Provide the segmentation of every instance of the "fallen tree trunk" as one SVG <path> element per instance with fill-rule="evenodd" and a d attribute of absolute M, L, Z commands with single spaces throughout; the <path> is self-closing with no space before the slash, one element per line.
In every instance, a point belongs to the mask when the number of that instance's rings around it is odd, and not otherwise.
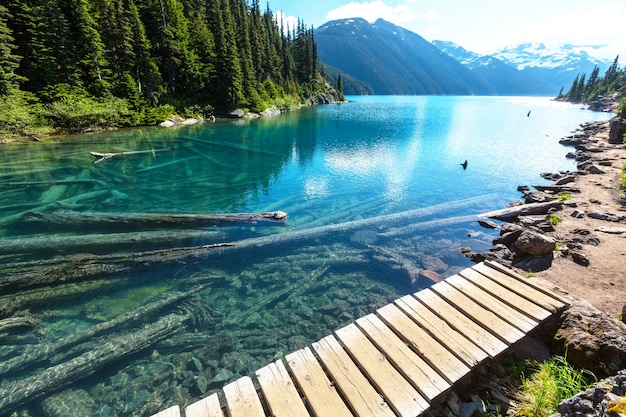
<path fill-rule="evenodd" d="M 102 162 L 104 160 L 119 156 L 124 156 L 144 154 L 154 154 L 158 152 L 169 151 L 172 149 L 152 149 L 150 150 L 131 151 L 123 152 L 104 153 L 98 152 L 90 152 L 90 155 L 98 159 L 94 160 L 94 164 Z"/>
<path fill-rule="evenodd" d="M 547 214 L 554 209 L 560 210 L 564 202 L 556 200 L 547 202 L 525 204 L 480 214 L 479 217 L 496 219 L 497 220 L 506 221 L 513 220 L 520 216 L 542 214 Z"/>
<path fill-rule="evenodd" d="M 21 369 L 27 368 L 39 363 L 44 362 L 62 351 L 96 336 L 106 331 L 112 330 L 137 320 L 143 319 L 148 315 L 160 310 L 169 305 L 180 301 L 206 288 L 209 284 L 202 284 L 196 286 L 185 292 L 177 292 L 172 294 L 165 298 L 157 300 L 126 313 L 114 319 L 93 326 L 83 332 L 75 333 L 63 338 L 55 344 L 29 349 L 19 356 L 0 363 L 0 375 Z"/>
<path fill-rule="evenodd" d="M 107 366 L 153 345 L 179 331 L 184 323 L 189 317 L 176 314 L 170 314 L 153 323 L 145 325 L 140 331 L 128 333 L 111 339 L 97 348 L 61 364 L 51 367 L 11 384 L 0 390 L 0 410 L 7 415 L 11 412 L 33 400 L 59 390 L 102 369 Z"/>
<path fill-rule="evenodd" d="M 131 245 L 144 248 L 149 247 L 172 247 L 174 242 L 194 241 L 223 240 L 226 234 L 215 229 L 205 230 L 183 229 L 181 230 L 172 230 L 137 232 L 119 233 L 100 233 L 72 236 L 64 235 L 42 236 L 8 239 L 2 241 L 2 250 L 4 254 L 26 253 L 30 255 L 40 254 L 81 252 L 96 253 L 103 253 L 127 249 Z"/>
<path fill-rule="evenodd" d="M 21 220 L 24 224 L 41 224 L 49 228 L 54 228 L 86 230 L 106 230 L 162 228 L 173 227 L 205 227 L 231 225 L 240 223 L 251 224 L 256 226 L 275 225 L 285 225 L 288 216 L 285 212 L 279 211 L 259 213 L 186 214 L 152 213 L 86 213 L 71 211 L 58 211 L 48 214 L 33 212 L 24 213 Z"/>
<path fill-rule="evenodd" d="M 17 328 L 32 328 L 36 327 L 39 323 L 38 319 L 31 315 L 23 315 L 2 319 L 0 319 L 0 332 L 5 332 L 5 331 Z"/>
<path fill-rule="evenodd" d="M 391 214 L 302 230 L 215 244 L 187 247 L 110 255 L 80 255 L 35 263 L 8 265 L 12 270 L 27 269 L 27 272 L 17 272 L 0 282 L 0 289 L 6 286 L 17 288 L 21 285 L 29 286 L 34 279 L 51 281 L 61 279 L 81 280 L 82 271 L 94 277 L 94 269 L 99 271 L 99 278 L 107 275 L 106 271 L 136 271 L 170 263 L 178 263 L 194 258 L 200 259 L 230 251 L 255 248 L 270 245 L 282 244 L 317 238 L 331 234 L 349 232 L 364 228 L 380 228 L 400 222 L 414 221 L 422 217 L 450 210 L 456 210 L 481 200 L 484 196 L 472 198 Z M 440 222 L 424 222 L 427 228 L 440 226 Z"/>

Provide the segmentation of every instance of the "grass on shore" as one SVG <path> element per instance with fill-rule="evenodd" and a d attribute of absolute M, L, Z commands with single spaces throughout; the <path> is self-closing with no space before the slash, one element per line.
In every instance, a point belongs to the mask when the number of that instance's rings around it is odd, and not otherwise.
<path fill-rule="evenodd" d="M 586 370 L 576 370 L 568 363 L 564 357 L 556 356 L 543 363 L 528 362 L 521 375 L 521 386 L 517 394 L 516 416 L 533 417 L 549 417 L 557 412 L 557 407 L 560 402 L 585 390 L 595 384 L 597 380 L 593 374 Z"/>

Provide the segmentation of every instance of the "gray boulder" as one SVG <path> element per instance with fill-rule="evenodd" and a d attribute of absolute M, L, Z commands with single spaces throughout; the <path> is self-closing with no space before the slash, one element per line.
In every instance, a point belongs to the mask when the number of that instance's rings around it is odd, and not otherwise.
<path fill-rule="evenodd" d="M 521 253 L 533 256 L 540 256 L 552 253 L 556 248 L 556 239 L 552 237 L 530 230 L 524 230 L 515 243 L 516 249 Z"/>
<path fill-rule="evenodd" d="M 553 339 L 553 350 L 567 356 L 567 360 L 572 366 L 587 369 L 591 371 L 598 376 L 603 375 L 611 375 L 622 369 L 626 368 L 626 324 L 608 316 L 595 308 L 585 300 L 576 299 L 568 310 L 563 313 L 561 325 Z"/>

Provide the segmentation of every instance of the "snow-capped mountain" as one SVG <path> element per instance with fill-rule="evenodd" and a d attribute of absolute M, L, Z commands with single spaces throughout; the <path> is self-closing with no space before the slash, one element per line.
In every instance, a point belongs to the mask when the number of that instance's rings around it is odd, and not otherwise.
<path fill-rule="evenodd" d="M 588 51 L 599 48 L 599 46 L 579 45 L 568 44 L 556 46 L 548 46 L 543 43 L 526 43 L 515 46 L 504 48 L 489 54 L 515 67 L 520 70 L 524 70 L 528 68 L 539 68 L 569 70 L 576 72 L 582 70 L 589 72 L 593 69 L 594 65 L 598 65 L 601 71 L 606 70 L 611 63 L 592 57 Z"/>
<path fill-rule="evenodd" d="M 589 75 L 597 65 L 602 75 L 612 62 L 595 58 L 588 53 L 599 47 L 566 44 L 558 46 L 548 46 L 542 43 L 526 43 L 513 47 L 504 48 L 491 55 L 510 65 L 514 66 L 522 72 L 544 80 L 550 83 L 557 89 L 563 88 L 565 92 L 568 91 L 577 75 L 584 74 Z"/>
<path fill-rule="evenodd" d="M 521 82 L 513 72 L 501 66 L 504 65 L 517 71 L 518 75 L 526 76 L 533 84 L 527 85 L 533 92 L 512 92 L 519 94 L 557 94 L 562 87 L 567 92 L 577 75 L 584 73 L 588 76 L 597 64 L 602 75 L 612 62 L 592 57 L 591 53 L 600 46 L 578 45 L 569 44 L 557 46 L 549 46 L 543 43 L 526 43 L 501 49 L 488 55 L 481 55 L 470 52 L 461 47 L 450 42 L 432 41 L 435 45 L 474 71 L 478 72 L 490 82 L 496 86 L 499 82 L 498 78 L 509 77 L 506 82 L 500 80 L 502 86 L 509 86 Z M 535 86 L 536 81 L 541 84 Z M 523 85 L 518 86 L 523 89 Z"/>
<path fill-rule="evenodd" d="M 558 91 L 552 84 L 523 72 L 495 57 L 488 55 L 480 55 L 467 50 L 453 42 L 436 40 L 431 42 L 442 51 L 473 71 L 475 74 L 479 75 L 496 88 L 498 94 L 503 95 L 557 95 Z"/>

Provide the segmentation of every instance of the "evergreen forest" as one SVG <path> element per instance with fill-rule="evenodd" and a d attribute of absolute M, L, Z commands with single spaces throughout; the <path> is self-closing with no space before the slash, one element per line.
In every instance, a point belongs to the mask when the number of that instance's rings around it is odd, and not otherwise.
<path fill-rule="evenodd" d="M 257 0 L 6 0 L 0 7 L 0 136 L 32 136 L 54 132 L 76 132 L 104 128 L 155 124 L 174 114 L 190 117 L 205 116 L 238 108 L 258 112 L 273 106 L 283 109 L 293 108 L 324 89 L 324 82 L 318 68 L 317 47 L 312 29 L 299 20 L 297 27 L 285 29 L 268 7 L 263 12 Z"/>
<path fill-rule="evenodd" d="M 622 118 L 626 118 L 626 68 L 619 68 L 619 55 L 614 60 L 612 64 L 607 70 L 604 75 L 600 75 L 598 66 L 595 66 L 588 78 L 586 73 L 578 74 L 575 78 L 568 92 L 564 94 L 562 89 L 556 99 L 576 103 L 590 103 L 595 101 L 603 96 L 607 96 L 613 93 L 618 93 L 621 98 L 619 109 Z"/>

